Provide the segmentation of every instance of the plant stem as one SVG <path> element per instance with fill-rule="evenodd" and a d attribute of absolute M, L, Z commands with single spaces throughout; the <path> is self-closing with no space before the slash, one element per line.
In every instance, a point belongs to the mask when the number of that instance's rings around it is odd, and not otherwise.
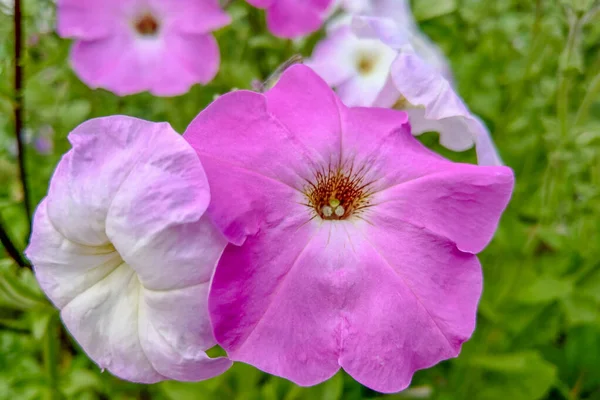
<path fill-rule="evenodd" d="M 22 13 L 21 0 L 15 0 L 13 18 L 14 16 L 14 94 L 15 96 L 13 109 L 14 113 L 14 131 L 17 143 L 18 161 L 21 182 L 22 184 L 24 206 L 29 227 L 28 234 L 29 235 L 32 223 L 32 216 L 29 195 L 29 187 L 27 177 L 25 162 L 25 148 L 23 138 L 23 114 L 24 110 L 23 91 L 23 79 L 24 75 L 22 54 L 23 46 Z"/>
<path fill-rule="evenodd" d="M 43 338 L 43 358 L 49 386 L 46 398 L 49 400 L 54 400 L 60 398 L 58 387 L 58 360 L 60 344 L 58 340 L 58 330 L 57 317 L 53 315 L 48 323 L 47 330 Z"/>
<path fill-rule="evenodd" d="M 28 263 L 14 244 L 8 232 L 5 228 L 0 217 L 0 241 L 6 250 L 8 254 L 20 267 L 31 268 L 31 265 Z"/>
<path fill-rule="evenodd" d="M 598 92 L 600 92 L 600 73 L 598 73 L 591 81 L 588 86 L 588 89 L 580 106 L 576 115 L 574 125 L 578 125 L 580 122 L 584 121 L 588 114 L 589 109 L 592 104 L 597 98 Z"/>

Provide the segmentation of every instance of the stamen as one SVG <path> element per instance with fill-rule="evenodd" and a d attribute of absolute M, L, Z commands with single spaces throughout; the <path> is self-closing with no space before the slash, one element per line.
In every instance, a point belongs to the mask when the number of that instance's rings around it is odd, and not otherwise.
<path fill-rule="evenodd" d="M 374 60 L 370 59 L 367 55 L 364 55 L 360 57 L 358 64 L 358 70 L 362 75 L 366 75 L 370 73 L 373 69 L 375 64 Z"/>
<path fill-rule="evenodd" d="M 372 182 L 364 182 L 364 167 L 358 170 L 354 170 L 353 165 L 346 165 L 343 167 L 329 168 L 316 172 L 314 178 L 306 183 L 308 184 L 304 191 L 307 198 L 307 206 L 310 206 L 323 220 L 342 220 L 358 214 L 370 206 L 370 192 L 369 188 Z"/>
<path fill-rule="evenodd" d="M 143 36 L 155 36 L 159 29 L 159 24 L 155 17 L 151 13 L 146 13 L 139 18 L 135 23 L 135 28 L 138 33 Z"/>

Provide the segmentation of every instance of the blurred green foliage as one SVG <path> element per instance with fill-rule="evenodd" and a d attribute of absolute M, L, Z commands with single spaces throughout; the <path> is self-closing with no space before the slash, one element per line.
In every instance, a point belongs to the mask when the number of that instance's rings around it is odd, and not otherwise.
<path fill-rule="evenodd" d="M 362 387 L 343 372 L 315 388 L 302 388 L 239 363 L 221 377 L 198 383 L 167 382 L 146 386 L 124 382 L 98 370 L 62 328 L 57 314 L 38 289 L 30 270 L 19 269 L 0 248 L 0 399 L 158 399 L 171 400 L 204 399 L 320 399 L 327 400 L 373 398 L 400 399 L 475 400 L 600 399 L 600 4 L 594 0 L 413 0 L 413 9 L 424 31 L 441 46 L 450 59 L 461 95 L 490 128 L 506 164 L 514 168 L 518 180 L 514 196 L 493 242 L 480 257 L 484 269 L 485 285 L 475 336 L 465 345 L 461 356 L 416 374 L 411 389 L 399 394 L 384 396 Z M 235 88 L 249 88 L 253 80 L 261 81 L 294 53 L 309 54 L 320 34 L 298 42 L 275 39 L 264 28 L 264 15 L 239 0 L 228 6 L 235 22 L 217 33 L 222 55 L 221 73 L 208 87 L 195 86 L 186 96 L 162 99 L 145 94 L 120 98 L 102 90 L 89 90 L 68 67 L 69 41 L 59 39 L 53 31 L 54 7 L 50 0 L 24 1 L 26 41 L 25 135 L 32 140 L 43 132 L 54 132 L 52 154 L 41 155 L 28 145 L 27 169 L 35 204 L 44 196 L 53 168 L 68 147 L 67 132 L 86 119 L 102 115 L 125 114 L 156 121 L 169 121 L 179 132 L 217 95 Z M 0 2 L 0 217 L 22 251 L 28 229 L 21 202 L 23 198 L 15 156 L 12 79 L 13 45 L 11 9 Z M 437 146 L 435 134 L 427 134 L 421 139 L 451 159 L 474 162 L 474 151 L 456 155 Z"/>

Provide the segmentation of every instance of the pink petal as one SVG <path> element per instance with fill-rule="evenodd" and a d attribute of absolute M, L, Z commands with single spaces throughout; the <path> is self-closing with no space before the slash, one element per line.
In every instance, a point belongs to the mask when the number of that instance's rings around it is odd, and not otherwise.
<path fill-rule="evenodd" d="M 267 14 L 267 24 L 269 29 L 274 35 L 286 38 L 293 38 L 309 34 L 317 30 L 321 27 L 325 16 L 325 12 L 332 0 L 312 0 L 301 2 L 294 0 L 275 0 L 268 9 Z"/>
<path fill-rule="evenodd" d="M 239 90 L 221 96 L 197 116 L 184 133 L 184 137 L 198 153 L 201 159 L 208 157 L 235 167 L 242 167 L 250 172 L 292 187 L 301 179 L 304 169 L 308 174 L 311 166 L 307 164 L 316 151 L 309 150 L 280 122 L 268 110 L 267 98 L 262 94 Z M 336 133 L 326 132 L 336 138 Z"/>
<path fill-rule="evenodd" d="M 150 92 L 159 96 L 173 96 L 182 94 L 188 91 L 191 86 L 196 83 L 206 84 L 214 79 L 219 69 L 220 61 L 220 56 L 218 44 L 212 35 L 197 35 L 182 34 L 178 35 L 169 35 L 165 40 L 165 45 L 168 50 L 167 59 L 161 64 L 156 64 L 150 86 Z"/>
<path fill-rule="evenodd" d="M 168 29 L 172 29 L 177 32 L 191 34 L 206 34 L 223 27 L 227 25 L 231 22 L 231 18 L 220 6 L 218 0 L 181 0 L 175 1 L 151 0 L 152 5 L 164 19 Z"/>
<path fill-rule="evenodd" d="M 392 187 L 377 195 L 377 202 L 391 214 L 402 220 L 439 235 L 455 243 L 461 251 L 477 253 L 487 246 L 495 231 L 501 214 L 510 199 L 514 183 L 512 171 L 505 167 L 479 167 L 463 164 L 449 165 L 445 170 Z"/>
<path fill-rule="evenodd" d="M 341 130 L 337 100 L 334 94 L 325 82 L 308 67 L 301 65 L 294 65 L 288 69 L 275 86 L 265 94 L 267 100 L 269 112 L 285 125 L 292 135 L 307 148 L 312 148 L 317 150 L 323 162 L 327 163 L 338 159 L 341 146 Z"/>
<path fill-rule="evenodd" d="M 228 246 L 214 276 L 209 305 L 217 339 L 233 360 L 249 363 L 265 371 L 291 380 L 300 385 L 312 385 L 328 379 L 341 366 L 360 382 L 377 391 L 394 392 L 406 388 L 416 369 L 426 368 L 444 359 L 458 355 L 461 345 L 473 332 L 477 303 L 481 290 L 481 270 L 475 256 L 459 252 L 451 242 L 396 220 L 394 229 L 387 229 L 393 216 L 379 215 L 372 219 L 386 231 L 375 232 L 366 224 L 305 222 L 299 212 L 284 223 L 248 239 L 241 247 Z"/>
<path fill-rule="evenodd" d="M 356 266 L 346 263 L 348 269 L 357 271 L 354 282 L 356 297 L 344 313 L 345 327 L 342 338 L 343 350 L 339 360 L 341 366 L 352 376 L 364 385 L 380 392 L 395 392 L 405 389 L 409 385 L 415 370 L 427 368 L 445 359 L 457 356 L 462 343 L 470 338 L 475 326 L 476 310 L 482 287 L 481 269 L 477 257 L 457 251 L 453 243 L 396 219 L 394 213 L 378 212 L 365 223 L 355 229 L 361 231 L 363 242 L 355 238 L 352 243 L 360 263 Z"/>
<path fill-rule="evenodd" d="M 128 117 L 108 117 L 89 120 L 76 128 L 68 135 L 73 149 L 65 155 L 59 164 L 51 181 L 47 203 L 49 218 L 60 233 L 67 239 L 75 243 L 91 246 L 100 246 L 109 244 L 105 229 L 106 217 L 113 198 L 129 174 L 133 167 L 142 156 L 151 139 L 159 135 L 176 135 L 168 124 L 156 124 Z"/>
<path fill-rule="evenodd" d="M 143 161 L 132 166 L 127 177 L 113 197 L 106 218 L 106 234 L 121 256 L 137 273 L 142 284 L 148 289 L 165 291 L 209 282 L 214 266 L 227 242 L 204 215 L 210 200 L 209 189 L 205 174 L 196 154 L 180 136 L 173 131 L 171 135 L 157 135 L 146 144 Z M 177 274 L 171 273 L 174 265 L 179 269 Z"/>
<path fill-rule="evenodd" d="M 209 306 L 217 340 L 233 360 L 247 362 L 267 372 L 288 378 L 300 385 L 313 385 L 332 377 L 338 369 L 340 322 L 337 310 L 344 300 L 337 289 L 329 287 L 329 281 L 336 276 L 336 270 L 343 275 L 341 260 L 325 258 L 324 252 L 328 237 L 326 230 L 319 228 L 317 223 L 307 223 L 311 216 L 298 205 L 296 209 L 274 208 L 269 217 L 273 222 L 249 239 L 240 247 L 228 246 L 218 266 L 210 295 Z M 272 201 L 267 207 L 276 205 Z M 284 219 L 283 212 L 290 217 Z"/>
<path fill-rule="evenodd" d="M 127 10 L 135 5 L 135 0 L 108 0 L 104 1 L 100 4 L 97 0 L 58 0 L 57 5 L 57 29 L 60 36 L 91 40 L 111 36 L 117 31 L 123 31 L 128 28 L 126 21 Z"/>
<path fill-rule="evenodd" d="M 157 96 L 173 96 L 185 93 L 194 83 L 207 83 L 213 79 L 218 70 L 220 59 L 218 46 L 214 38 L 210 35 L 171 34 L 152 41 L 119 36 L 91 41 L 76 42 L 72 50 L 71 58 L 74 69 L 85 83 L 92 87 L 101 87 L 112 91 L 119 95 L 126 95 L 148 90 Z M 191 56 L 202 53 L 203 57 Z"/>
<path fill-rule="evenodd" d="M 341 110 L 343 125 L 343 147 L 344 158 L 352 160 L 357 167 L 368 165 L 364 172 L 365 182 L 373 182 L 371 191 L 380 191 L 402 182 L 408 181 L 449 168 L 453 164 L 429 150 L 411 136 L 407 114 L 401 111 L 379 108 L 342 108 Z"/>
<path fill-rule="evenodd" d="M 263 95 L 247 91 L 237 91 L 222 96 L 199 114 L 186 130 L 184 137 L 198 153 L 209 178 L 211 188 L 212 204 L 221 206 L 209 209 L 213 219 L 229 241 L 241 245 L 247 236 L 255 234 L 267 219 L 262 204 L 270 199 L 291 197 L 297 193 L 293 186 L 300 179 L 291 166 L 300 166 L 309 159 L 304 150 L 282 126 L 267 111 L 266 99 Z"/>
<path fill-rule="evenodd" d="M 144 66 L 144 57 L 138 53 L 133 39 L 126 36 L 114 36 L 95 40 L 75 42 L 71 50 L 70 60 L 74 70 L 82 81 L 92 88 L 104 88 L 122 96 L 141 92 L 148 89 L 150 76 L 148 68 Z M 148 60 L 157 57 L 152 57 L 148 54 Z"/>

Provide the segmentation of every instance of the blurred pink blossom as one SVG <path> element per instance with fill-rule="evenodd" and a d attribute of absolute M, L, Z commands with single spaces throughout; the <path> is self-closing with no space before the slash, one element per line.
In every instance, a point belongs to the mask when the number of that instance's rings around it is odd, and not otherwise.
<path fill-rule="evenodd" d="M 92 88 L 105 88 L 119 95 L 126 95 L 147 91 L 158 96 L 173 96 L 186 93 L 194 83 L 206 84 L 214 78 L 218 70 L 220 61 L 219 48 L 211 32 L 230 23 L 230 17 L 219 7 L 218 0 L 58 0 L 58 34 L 76 39 L 71 52 L 71 64 L 82 81 Z"/>
<path fill-rule="evenodd" d="M 267 24 L 270 31 L 276 36 L 287 38 L 296 38 L 317 31 L 322 25 L 328 10 L 333 0 L 247 0 L 247 2 L 256 7 L 266 9 L 267 15 Z"/>

